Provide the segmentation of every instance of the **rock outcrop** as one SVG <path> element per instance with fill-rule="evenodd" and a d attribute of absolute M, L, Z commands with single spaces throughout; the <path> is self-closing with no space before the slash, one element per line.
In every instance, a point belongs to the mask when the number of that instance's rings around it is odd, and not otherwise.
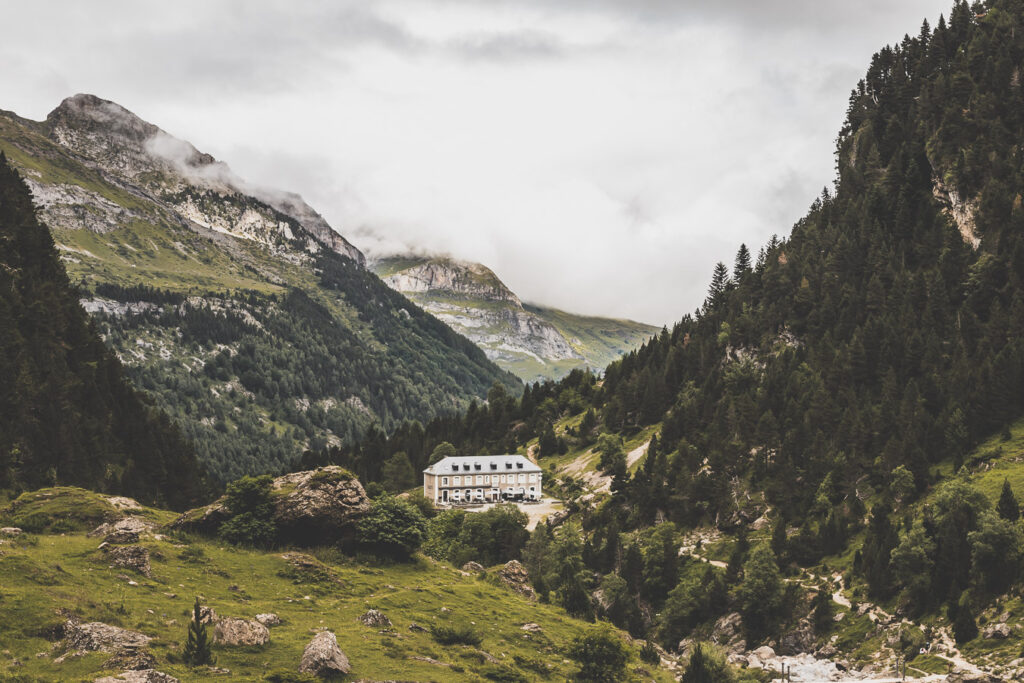
<path fill-rule="evenodd" d="M 392 623 L 390 619 L 378 610 L 374 609 L 371 609 L 359 617 L 359 621 L 363 624 L 370 627 L 386 629 L 392 627 Z"/>
<path fill-rule="evenodd" d="M 329 631 L 322 631 L 313 638 L 304 650 L 299 667 L 299 672 L 322 677 L 339 674 L 348 674 L 351 670 L 351 665 L 346 655 L 339 648 L 335 634 Z"/>
<path fill-rule="evenodd" d="M 69 619 L 64 626 L 64 635 L 67 647 L 72 650 L 89 652 L 93 651 L 114 652 L 125 650 L 139 649 L 146 646 L 152 638 L 141 633 L 99 622 L 80 623 Z"/>
<path fill-rule="evenodd" d="M 269 627 L 276 626 L 281 624 L 281 620 L 277 614 L 271 613 L 264 613 L 255 615 L 255 620 L 260 623 L 269 628 Z"/>
<path fill-rule="evenodd" d="M 129 670 L 117 676 L 113 676 L 94 679 L 94 683 L 179 683 L 179 679 L 169 675 L 153 669 L 147 669 L 143 670 Z"/>
<path fill-rule="evenodd" d="M 108 546 L 103 548 L 108 560 L 112 566 L 125 568 L 134 570 L 147 577 L 151 576 L 150 554 L 148 549 L 142 546 L 131 545 L 127 546 Z"/>
<path fill-rule="evenodd" d="M 329 466 L 320 469 L 288 474 L 273 480 L 274 518 L 280 537 L 295 545 L 319 545 L 348 542 L 354 539 L 357 522 L 370 510 L 370 502 L 359 480 L 341 467 Z M 210 505 L 185 512 L 169 526 L 174 529 L 213 534 L 230 515 L 226 507 L 226 498 L 221 498 Z"/>
<path fill-rule="evenodd" d="M 498 577 L 501 582 L 515 592 L 532 600 L 536 600 L 536 594 L 530 582 L 528 572 L 524 566 L 517 560 L 511 560 L 502 567 L 498 573 Z"/>
<path fill-rule="evenodd" d="M 486 570 L 479 562 L 471 561 L 464 564 L 461 569 L 465 572 L 474 573 L 480 573 Z"/>
<path fill-rule="evenodd" d="M 215 623 L 213 633 L 213 639 L 216 644 L 227 646 L 263 646 L 269 642 L 269 630 L 265 625 L 255 620 L 228 617 L 219 619 Z"/>
<path fill-rule="evenodd" d="M 137 516 L 128 516 L 116 521 L 101 524 L 87 534 L 90 537 L 104 537 L 105 541 L 112 543 L 130 543 L 137 542 L 140 536 L 153 530 L 156 526 L 153 522 Z M 111 540 L 122 538 L 135 540 Z"/>

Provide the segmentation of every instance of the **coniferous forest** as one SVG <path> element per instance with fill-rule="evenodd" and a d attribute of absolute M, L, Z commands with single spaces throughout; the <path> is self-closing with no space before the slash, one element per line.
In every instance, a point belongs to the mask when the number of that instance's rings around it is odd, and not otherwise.
<path fill-rule="evenodd" d="M 144 501 L 180 509 L 209 495 L 193 450 L 165 416 L 131 387 L 117 358 L 104 345 L 78 302 L 78 294 L 69 283 L 48 230 L 36 218 L 28 188 L 0 154 L 0 394 L 0 489 L 14 491 L 70 483 L 105 492 L 130 494 Z"/>

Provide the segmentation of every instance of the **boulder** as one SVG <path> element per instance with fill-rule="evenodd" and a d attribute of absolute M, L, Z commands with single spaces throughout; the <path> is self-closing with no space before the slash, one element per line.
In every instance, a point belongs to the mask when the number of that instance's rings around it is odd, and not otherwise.
<path fill-rule="evenodd" d="M 277 626 L 281 624 L 281 619 L 275 613 L 264 613 L 255 615 L 255 620 L 267 627 Z"/>
<path fill-rule="evenodd" d="M 125 649 L 118 652 L 103 664 L 103 668 L 108 669 L 139 670 L 144 670 L 153 669 L 156 665 L 156 660 L 150 653 L 133 649 Z"/>
<path fill-rule="evenodd" d="M 179 683 L 179 679 L 164 673 L 151 669 L 146 669 L 142 670 L 129 670 L 117 676 L 111 676 L 95 679 L 93 683 Z"/>
<path fill-rule="evenodd" d="M 416 623 L 410 623 L 408 630 L 416 632 L 428 632 L 428 629 Z"/>
<path fill-rule="evenodd" d="M 79 623 L 68 619 L 64 626 L 64 634 L 66 642 L 69 648 L 76 651 L 93 651 L 114 652 L 145 647 L 152 638 L 141 633 L 106 624 L 101 622 Z"/>
<path fill-rule="evenodd" d="M 780 637 L 778 648 L 779 653 L 783 655 L 796 655 L 814 650 L 816 639 L 812 625 L 808 619 L 802 619 L 799 623 L 796 628 L 789 629 Z"/>
<path fill-rule="evenodd" d="M 473 573 L 482 573 L 485 569 L 482 565 L 474 561 L 466 562 L 462 567 L 462 571 Z"/>
<path fill-rule="evenodd" d="M 314 637 L 306 647 L 303 653 L 298 671 L 307 674 L 325 677 L 339 673 L 346 674 L 351 671 L 351 665 L 347 657 L 339 648 L 335 634 L 329 631 L 322 631 Z"/>
<path fill-rule="evenodd" d="M 370 510 L 370 502 L 361 484 L 352 474 L 338 466 L 330 466 L 314 470 L 287 474 L 273 480 L 274 510 L 273 516 L 280 537 L 295 545 L 318 545 L 345 543 L 354 540 L 358 521 Z M 168 526 L 173 529 L 210 534 L 214 534 L 231 515 L 226 507 L 226 498 L 222 498 L 209 505 L 186 512 Z"/>
<path fill-rule="evenodd" d="M 391 628 L 392 624 L 389 618 L 379 611 L 375 609 L 371 609 L 359 617 L 360 622 L 367 626 L 375 628 Z"/>
<path fill-rule="evenodd" d="M 526 569 L 521 563 L 516 560 L 511 560 L 502 567 L 498 574 L 500 581 L 514 591 L 532 600 L 537 598 L 535 592 L 529 580 L 529 575 Z"/>
<path fill-rule="evenodd" d="M 102 548 L 113 566 L 127 568 L 137 571 L 147 577 L 151 577 L 151 570 L 149 550 L 141 546 L 111 546 Z"/>
<path fill-rule="evenodd" d="M 530 622 L 532 623 L 525 623 L 520 629 L 531 633 L 538 633 L 542 632 L 542 628 L 539 624 Z"/>
<path fill-rule="evenodd" d="M 0 536 L 5 537 L 16 537 L 22 534 L 23 530 L 18 527 L 2 527 L 0 530 Z"/>
<path fill-rule="evenodd" d="M 109 522 L 101 524 L 87 534 L 90 537 L 98 537 L 102 536 L 107 537 L 108 542 L 119 542 L 108 539 L 111 536 L 134 536 L 137 542 L 138 536 L 155 528 L 155 524 L 143 518 L 135 516 L 128 516 L 113 522 Z"/>
<path fill-rule="evenodd" d="M 216 644 L 228 646 L 264 646 L 269 640 L 269 630 L 265 625 L 255 620 L 235 618 L 222 618 L 214 624 L 213 639 Z"/>
<path fill-rule="evenodd" d="M 1011 628 L 1005 623 L 998 623 L 985 628 L 982 635 L 984 639 L 993 640 L 1004 640 L 1010 637 L 1011 633 Z"/>
<path fill-rule="evenodd" d="M 735 642 L 741 637 L 742 629 L 742 618 L 740 614 L 735 612 L 723 616 L 718 619 L 713 627 L 710 639 L 712 642 L 721 645 L 728 645 Z"/>

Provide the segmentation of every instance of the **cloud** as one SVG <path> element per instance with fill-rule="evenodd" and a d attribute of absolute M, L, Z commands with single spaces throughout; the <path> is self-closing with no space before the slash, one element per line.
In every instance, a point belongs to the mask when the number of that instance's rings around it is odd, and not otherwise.
<path fill-rule="evenodd" d="M 655 0 L 343 0 L 146 3 L 118 0 L 104 3 L 22 3 L 4 12 L 11 30 L 0 47 L 0 107 L 39 119 L 67 94 L 88 91 L 118 102 L 169 132 L 224 160 L 251 185 L 299 192 L 341 232 L 368 251 L 419 248 L 490 265 L 522 298 L 571 310 L 668 323 L 700 305 L 715 261 L 730 263 L 740 241 L 756 250 L 772 233 L 785 234 L 833 176 L 833 143 L 844 116 L 848 94 L 875 52 L 948 9 L 949 0 L 842 2 L 838 0 L 724 0 L 696 3 Z"/>

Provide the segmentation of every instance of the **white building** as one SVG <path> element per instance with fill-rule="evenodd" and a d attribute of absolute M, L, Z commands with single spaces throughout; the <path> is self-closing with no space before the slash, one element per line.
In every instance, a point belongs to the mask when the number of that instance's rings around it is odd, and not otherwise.
<path fill-rule="evenodd" d="M 424 495 L 436 505 L 459 503 L 494 502 L 505 500 L 539 500 L 542 496 L 542 469 L 522 455 L 491 455 L 470 457 L 446 457 L 424 470 Z"/>

